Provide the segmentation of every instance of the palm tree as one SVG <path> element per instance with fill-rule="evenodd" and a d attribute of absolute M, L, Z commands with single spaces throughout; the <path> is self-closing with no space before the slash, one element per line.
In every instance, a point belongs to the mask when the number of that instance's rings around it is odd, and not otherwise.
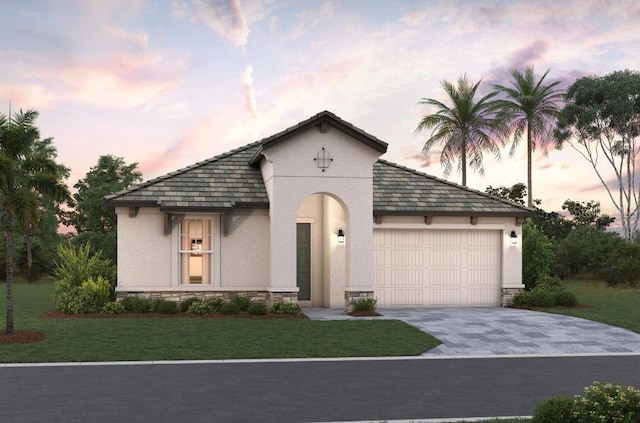
<path fill-rule="evenodd" d="M 553 142 L 552 130 L 554 126 L 554 122 L 559 112 L 558 102 L 563 98 L 563 92 L 556 89 L 559 81 L 545 85 L 544 81 L 550 70 L 549 68 L 538 80 L 535 74 L 533 65 L 526 67 L 524 72 L 514 69 L 509 70 L 512 77 L 511 86 L 494 85 L 494 89 L 504 97 L 498 101 L 501 116 L 508 124 L 510 133 L 513 133 L 513 141 L 510 153 L 512 155 L 526 132 L 527 152 L 527 178 L 528 206 L 533 208 L 532 171 L 532 154 L 538 144 L 544 148 Z"/>
<path fill-rule="evenodd" d="M 6 239 L 6 267 L 7 301 L 6 334 L 14 334 L 13 269 L 15 247 L 14 243 L 16 223 L 31 222 L 37 221 L 41 205 L 41 196 L 47 196 L 56 199 L 68 198 L 69 194 L 68 190 L 61 180 L 60 167 L 46 150 L 42 148 L 39 131 L 35 124 L 38 113 L 33 110 L 20 111 L 10 119 L 0 113 L 0 211 Z"/>
<path fill-rule="evenodd" d="M 440 161 L 444 168 L 445 178 L 449 175 L 452 169 L 452 162 L 458 159 L 458 169 L 462 174 L 462 185 L 467 186 L 467 163 L 481 175 L 484 175 L 483 155 L 485 151 L 493 154 L 495 158 L 500 158 L 501 136 L 503 127 L 494 114 L 495 102 L 492 98 L 496 95 L 495 91 L 486 95 L 475 103 L 474 98 L 481 81 L 471 86 L 465 74 L 458 79 L 457 86 L 445 80 L 440 83 L 454 106 L 450 107 L 440 101 L 429 98 L 423 98 L 419 103 L 439 109 L 433 114 L 424 116 L 417 127 L 416 132 L 433 129 L 423 148 L 423 152 L 427 152 L 436 144 L 444 144 L 440 157 Z"/>

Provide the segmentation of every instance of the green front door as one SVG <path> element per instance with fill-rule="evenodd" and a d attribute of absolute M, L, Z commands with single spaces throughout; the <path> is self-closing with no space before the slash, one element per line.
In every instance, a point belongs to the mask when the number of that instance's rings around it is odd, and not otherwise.
<path fill-rule="evenodd" d="M 297 223 L 297 286 L 299 289 L 298 300 L 311 300 L 311 256 L 310 223 Z"/>

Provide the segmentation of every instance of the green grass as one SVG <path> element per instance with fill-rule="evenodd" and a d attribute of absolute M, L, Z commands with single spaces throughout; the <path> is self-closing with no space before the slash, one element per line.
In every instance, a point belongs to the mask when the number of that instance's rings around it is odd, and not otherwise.
<path fill-rule="evenodd" d="M 565 286 L 576 294 L 582 307 L 574 308 L 548 308 L 543 311 L 580 317 L 613 325 L 631 330 L 640 333 L 640 290 L 636 288 L 610 287 L 600 281 L 588 279 L 572 280 L 564 282 Z"/>
<path fill-rule="evenodd" d="M 53 290 L 52 284 L 15 284 L 15 329 L 20 330 L 38 330 L 48 335 L 44 341 L 30 344 L 0 344 L 0 362 L 68 362 L 142 360 L 227 359 L 387 356 L 417 355 L 439 344 L 438 340 L 403 322 L 386 320 L 315 321 L 286 319 L 261 320 L 154 317 L 89 319 L 85 318 L 58 319 L 38 318 L 38 314 L 52 309 L 49 297 Z M 6 311 L 6 284 L 0 284 L 2 328 Z"/>

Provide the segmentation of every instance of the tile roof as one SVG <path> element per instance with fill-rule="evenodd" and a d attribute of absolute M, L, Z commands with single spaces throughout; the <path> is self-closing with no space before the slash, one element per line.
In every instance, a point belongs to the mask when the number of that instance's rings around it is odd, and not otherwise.
<path fill-rule="evenodd" d="M 112 207 L 157 207 L 166 211 L 221 211 L 237 208 L 269 208 L 269 200 L 258 163 L 263 149 L 267 145 L 277 142 L 313 125 L 325 122 L 355 137 L 382 152 L 386 151 L 387 144 L 346 122 L 329 112 L 325 111 L 278 134 L 239 148 L 105 197 L 107 204 Z M 373 215 L 405 214 L 422 215 L 528 216 L 533 212 L 522 206 L 380 159 L 373 166 Z"/>
<path fill-rule="evenodd" d="M 527 216 L 532 215 L 533 211 L 523 206 L 422 173 L 412 169 L 383 160 L 379 160 L 374 164 L 373 177 L 373 215 L 459 215 L 490 216 Z"/>
<path fill-rule="evenodd" d="M 259 167 L 249 166 L 249 162 L 261 144 L 256 142 L 220 155 L 116 193 L 104 198 L 110 206 L 150 206 L 177 211 L 181 209 L 190 210 L 197 208 L 203 211 L 223 210 L 240 207 L 247 208 L 268 208 L 268 197 Z"/>

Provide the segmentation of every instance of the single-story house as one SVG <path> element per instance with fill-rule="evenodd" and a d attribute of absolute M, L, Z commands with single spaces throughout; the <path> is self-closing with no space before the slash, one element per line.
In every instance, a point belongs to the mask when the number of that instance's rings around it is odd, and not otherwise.
<path fill-rule="evenodd" d="M 105 201 L 117 213 L 118 297 L 134 295 L 179 300 L 194 296 L 202 297 L 243 295 L 268 303 L 279 300 L 299 302 L 303 306 L 343 308 L 359 297 L 376 297 L 380 307 L 460 307 L 497 306 L 506 304 L 514 293 L 522 289 L 521 231 L 523 219 L 533 213 L 527 208 L 378 158 L 387 151 L 387 144 L 326 110 L 275 135 L 108 196 Z"/>

